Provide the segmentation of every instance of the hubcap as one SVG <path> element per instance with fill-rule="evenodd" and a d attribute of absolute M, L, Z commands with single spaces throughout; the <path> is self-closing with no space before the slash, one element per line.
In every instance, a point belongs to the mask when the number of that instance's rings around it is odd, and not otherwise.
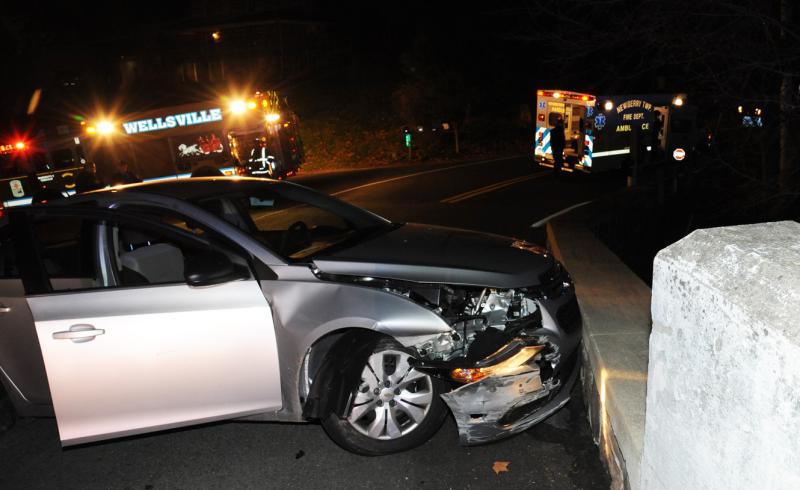
<path fill-rule="evenodd" d="M 433 401 L 432 383 L 429 376 L 412 368 L 409 363 L 409 354 L 396 350 L 386 350 L 371 355 L 361 375 L 361 383 L 354 393 L 350 411 L 347 420 L 358 431 L 368 437 L 381 440 L 395 439 L 406 435 L 418 427 L 428 413 Z"/>

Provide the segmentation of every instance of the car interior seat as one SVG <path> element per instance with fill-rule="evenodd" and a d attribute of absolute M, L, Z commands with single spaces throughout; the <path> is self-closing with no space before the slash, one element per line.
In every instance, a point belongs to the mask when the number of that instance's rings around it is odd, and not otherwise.
<path fill-rule="evenodd" d="M 172 244 L 155 242 L 153 238 L 137 231 L 121 229 L 119 234 L 121 277 L 125 285 L 167 283 L 184 281 L 184 257 L 182 251 Z"/>

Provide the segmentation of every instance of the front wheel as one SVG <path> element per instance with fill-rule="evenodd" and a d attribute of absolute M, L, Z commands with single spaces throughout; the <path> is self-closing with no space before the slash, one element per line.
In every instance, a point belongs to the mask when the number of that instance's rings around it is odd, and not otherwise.
<path fill-rule="evenodd" d="M 331 413 L 322 423 L 326 431 L 333 440 L 343 447 L 358 454 L 374 456 L 397 452 L 413 448 L 425 442 L 438 431 L 446 415 L 446 409 L 439 395 L 443 392 L 442 381 L 414 369 L 410 365 L 411 354 L 394 341 L 381 341 L 363 368 L 359 385 L 354 387 L 344 414 Z"/>

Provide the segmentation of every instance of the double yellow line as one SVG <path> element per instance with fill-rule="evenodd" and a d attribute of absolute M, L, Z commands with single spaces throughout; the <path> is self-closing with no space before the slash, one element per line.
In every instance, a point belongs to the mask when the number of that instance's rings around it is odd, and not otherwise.
<path fill-rule="evenodd" d="M 441 200 L 442 203 L 454 204 L 477 196 L 491 192 L 526 181 L 547 176 L 549 172 L 538 172 L 536 173 L 522 176 L 510 179 L 489 185 L 449 197 Z"/>

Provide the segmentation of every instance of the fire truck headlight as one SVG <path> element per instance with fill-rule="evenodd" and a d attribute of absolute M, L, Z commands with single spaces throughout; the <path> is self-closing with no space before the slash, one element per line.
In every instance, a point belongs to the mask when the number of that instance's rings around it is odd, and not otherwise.
<path fill-rule="evenodd" d="M 605 102 L 603 106 L 605 111 L 610 111 L 612 110 L 614 105 L 612 101 L 609 100 Z"/>
<path fill-rule="evenodd" d="M 229 107 L 230 112 L 234 114 L 240 114 L 246 111 L 247 107 L 245 101 L 237 99 L 230 102 Z"/>
<path fill-rule="evenodd" d="M 256 109 L 257 105 L 257 103 L 253 100 L 249 100 L 246 105 L 249 110 L 253 110 Z"/>
<path fill-rule="evenodd" d="M 279 121 L 281 117 L 279 113 L 268 113 L 265 117 L 266 122 L 270 123 L 274 123 Z"/>
<path fill-rule="evenodd" d="M 97 133 L 104 135 L 111 134 L 114 130 L 114 124 L 106 120 L 104 120 L 97 123 L 96 128 Z"/>

